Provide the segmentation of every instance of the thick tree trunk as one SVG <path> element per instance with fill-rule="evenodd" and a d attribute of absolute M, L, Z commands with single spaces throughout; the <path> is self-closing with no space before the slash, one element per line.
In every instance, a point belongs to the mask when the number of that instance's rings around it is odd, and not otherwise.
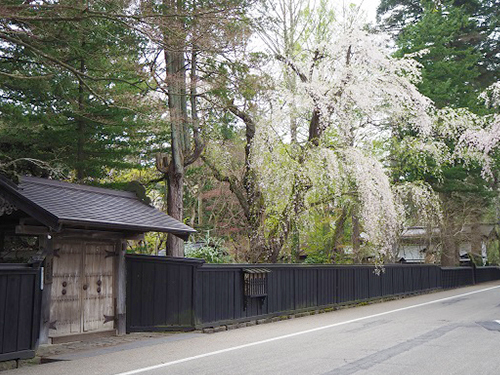
<path fill-rule="evenodd" d="M 183 185 L 185 172 L 184 168 L 183 139 L 183 131 L 184 125 L 182 107 L 182 102 L 175 93 L 169 93 L 169 102 L 171 122 L 171 136 L 172 158 L 169 165 L 167 176 L 168 189 L 167 196 L 167 213 L 172 217 L 182 222 L 183 220 Z M 183 241 L 177 237 L 169 235 L 167 241 L 167 247 L 166 252 L 168 256 L 180 257 L 184 256 Z"/>
<path fill-rule="evenodd" d="M 185 49 L 185 39 L 183 35 L 184 21 L 180 18 L 174 17 L 171 22 L 178 27 L 178 33 L 174 35 L 164 32 L 165 45 L 176 46 L 175 50 L 164 51 L 167 71 L 166 81 L 168 86 L 168 102 L 171 133 L 171 145 L 172 157 L 168 166 L 167 181 L 168 185 L 167 200 L 167 213 L 172 217 L 183 222 L 183 186 L 185 171 L 184 158 L 190 142 L 189 137 L 186 91 L 186 61 L 184 53 Z M 169 233 L 167 240 L 166 255 L 176 257 L 184 257 L 184 252 L 183 240 Z M 175 0 L 165 0 L 164 4 L 182 13 L 182 3 Z"/>
<path fill-rule="evenodd" d="M 459 240 L 458 235 L 462 226 L 461 219 L 462 216 L 461 207 L 457 207 L 456 203 L 449 193 L 441 193 L 441 200 L 443 203 L 443 220 L 440 228 L 442 248 L 441 255 L 441 266 L 458 266 L 460 262 L 459 245 Z"/>
<path fill-rule="evenodd" d="M 268 251 L 268 259 L 267 259 L 269 263 L 277 263 L 280 258 L 281 248 L 282 250 L 283 245 L 279 238 L 271 238 L 269 242 L 270 242 L 268 246 L 269 250 Z"/>
<path fill-rule="evenodd" d="M 183 185 L 184 179 L 182 173 L 181 175 L 175 174 L 175 171 L 169 172 L 170 172 L 167 176 L 168 185 L 167 200 L 168 214 L 178 220 L 182 221 L 183 215 Z M 174 257 L 184 257 L 184 241 L 178 237 L 170 233 L 167 238 L 166 255 Z"/>
<path fill-rule="evenodd" d="M 460 260 L 459 253 L 458 242 L 455 235 L 456 231 L 453 224 L 449 222 L 445 223 L 441 229 L 442 243 L 443 248 L 441 254 L 441 266 L 447 267 L 452 266 L 458 266 Z"/>

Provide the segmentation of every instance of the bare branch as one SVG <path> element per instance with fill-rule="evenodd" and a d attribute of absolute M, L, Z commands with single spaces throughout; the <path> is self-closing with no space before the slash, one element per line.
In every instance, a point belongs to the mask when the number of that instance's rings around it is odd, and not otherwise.
<path fill-rule="evenodd" d="M 275 56 L 277 60 L 283 62 L 295 72 L 301 80 L 302 82 L 306 83 L 309 81 L 306 75 L 300 71 L 300 69 L 296 66 L 294 62 L 290 60 L 279 54 Z"/>

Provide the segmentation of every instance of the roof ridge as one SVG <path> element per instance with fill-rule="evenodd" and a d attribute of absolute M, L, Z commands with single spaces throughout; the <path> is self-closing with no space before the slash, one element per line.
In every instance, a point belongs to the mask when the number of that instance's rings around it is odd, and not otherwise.
<path fill-rule="evenodd" d="M 86 191 L 108 195 L 128 198 L 133 199 L 138 199 L 137 195 L 133 192 L 129 191 L 117 190 L 112 189 L 93 186 L 78 184 L 71 183 L 63 181 L 46 179 L 46 178 L 33 177 L 29 176 L 23 176 L 19 185 L 20 189 L 24 183 L 29 183 L 45 185 L 50 186 L 60 187 L 66 189 L 80 191 Z"/>

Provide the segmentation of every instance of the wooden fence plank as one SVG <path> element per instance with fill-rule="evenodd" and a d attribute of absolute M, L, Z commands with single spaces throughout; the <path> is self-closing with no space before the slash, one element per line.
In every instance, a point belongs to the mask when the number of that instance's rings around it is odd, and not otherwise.
<path fill-rule="evenodd" d="M 31 336 L 33 316 L 33 312 L 32 305 L 35 291 L 34 285 L 35 279 L 35 275 L 29 275 L 29 277 L 20 277 L 20 290 L 21 292 L 19 300 L 19 314 L 17 338 L 18 346 L 16 350 L 21 351 L 30 349 L 31 345 Z"/>
<path fill-rule="evenodd" d="M 166 276 L 168 271 L 168 267 L 162 263 L 158 263 L 154 265 L 154 279 L 155 291 L 153 309 L 153 320 L 154 324 L 160 324 L 167 321 L 168 313 L 168 305 L 172 300 L 172 296 L 169 296 L 167 289 L 167 281 Z"/>
<path fill-rule="evenodd" d="M 7 283 L 7 296 L 5 302 L 9 311 L 9 313 L 5 322 L 4 335 L 5 339 L 4 348 L 5 352 L 13 352 L 17 351 L 18 345 L 18 333 L 19 324 L 20 296 L 22 292 L 20 289 L 21 279 L 21 275 L 9 275 Z"/>

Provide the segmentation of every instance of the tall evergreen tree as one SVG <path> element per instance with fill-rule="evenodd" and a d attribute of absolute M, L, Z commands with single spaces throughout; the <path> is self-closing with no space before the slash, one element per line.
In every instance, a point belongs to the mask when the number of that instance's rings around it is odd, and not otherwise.
<path fill-rule="evenodd" d="M 442 1 L 428 0 L 382 0 L 377 10 L 377 16 L 381 27 L 393 32 L 401 50 L 406 53 L 420 50 L 424 48 L 429 49 L 430 54 L 419 58 L 420 62 L 428 60 L 439 61 L 442 65 L 435 66 L 437 71 L 444 66 L 446 74 L 464 75 L 463 83 L 471 85 L 473 89 L 482 91 L 500 79 L 500 18 L 498 10 L 500 6 L 500 0 L 446 0 Z M 449 66 L 462 62 L 465 68 L 473 71 L 474 77 L 467 70 L 450 71 L 446 70 Z M 450 91 L 449 96 L 459 97 L 463 104 L 464 92 Z M 424 81 L 435 79 L 434 83 L 445 81 L 442 76 L 424 77 Z M 454 105 L 458 103 L 452 101 L 448 104 L 441 103 L 445 105 Z M 465 94 L 471 93 L 470 87 Z M 466 56 L 469 52 L 473 56 Z M 456 82 L 459 78 L 453 78 Z"/>
<path fill-rule="evenodd" d="M 420 91 L 434 101 L 437 107 L 465 108 L 478 114 L 486 114 L 486 108 L 482 106 L 478 98 L 480 93 L 500 78 L 498 51 L 500 47 L 497 1 L 448 0 L 443 2 L 402 0 L 383 0 L 378 10 L 380 18 L 384 20 L 384 25 L 395 32 L 399 55 L 415 54 L 415 58 L 422 64 L 422 80 L 418 86 Z M 419 167 L 412 164 L 404 165 L 405 158 L 400 154 L 393 159 L 399 160 L 400 168 L 394 168 L 394 177 L 396 181 L 422 179 L 431 184 L 434 190 L 440 193 L 444 213 L 441 231 L 443 248 L 441 262 L 445 265 L 456 265 L 459 260 L 459 239 L 457 235 L 465 222 L 476 223 L 481 220 L 495 195 L 491 184 L 482 178 L 479 166 L 459 162 L 445 166 L 439 176 L 435 176 L 432 169 L 415 174 L 415 169 Z M 452 136 L 444 141 L 452 152 L 457 145 Z M 393 138 L 396 144 L 409 134 L 402 130 Z M 393 151 L 400 147 L 396 145 Z"/>
<path fill-rule="evenodd" d="M 21 1 L 12 1 L 2 7 L 2 21 L 0 25 L 0 75 L 4 77 L 0 82 L 0 110 L 3 120 L 0 126 L 0 151 L 7 160 L 34 158 L 62 166 L 78 181 L 101 177 L 111 168 L 123 168 L 131 164 L 128 155 L 137 154 L 138 150 L 135 146 L 140 130 L 139 117 L 135 110 L 140 102 L 138 69 L 137 65 L 139 38 L 122 21 L 103 15 L 122 10 L 127 4 L 122 1 L 82 1 L 76 2 L 63 0 L 49 3 L 29 3 Z"/>

